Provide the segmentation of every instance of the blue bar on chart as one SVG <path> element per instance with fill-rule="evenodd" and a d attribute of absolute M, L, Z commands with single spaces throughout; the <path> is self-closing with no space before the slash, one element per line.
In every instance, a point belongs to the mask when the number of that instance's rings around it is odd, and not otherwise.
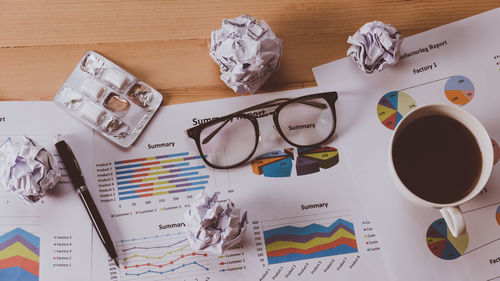
<path fill-rule="evenodd" d="M 155 196 L 200 190 L 204 190 L 208 182 L 210 176 L 204 173 L 206 166 L 200 163 L 201 156 L 190 156 L 188 152 L 126 160 L 115 162 L 116 179 L 118 190 L 119 200 L 124 200 Z"/>

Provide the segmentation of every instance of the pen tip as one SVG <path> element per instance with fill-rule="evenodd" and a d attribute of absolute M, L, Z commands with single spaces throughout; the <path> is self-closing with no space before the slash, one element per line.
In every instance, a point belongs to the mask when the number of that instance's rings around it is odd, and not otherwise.
<path fill-rule="evenodd" d="M 113 259 L 117 267 L 120 267 L 118 260 L 118 258 L 116 257 Z"/>

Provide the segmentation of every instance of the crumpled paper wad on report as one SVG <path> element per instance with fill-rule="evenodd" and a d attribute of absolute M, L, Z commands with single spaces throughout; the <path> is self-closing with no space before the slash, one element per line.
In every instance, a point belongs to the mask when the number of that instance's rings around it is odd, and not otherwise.
<path fill-rule="evenodd" d="M 391 25 L 378 21 L 374 21 L 365 24 L 353 35 L 348 38 L 347 42 L 353 45 L 347 50 L 347 55 L 351 57 L 358 65 L 361 69 L 367 73 L 371 73 L 374 71 L 381 71 L 386 63 L 387 64 L 392 65 L 397 63 L 399 59 L 399 50 L 403 38 L 398 30 Z"/>
<path fill-rule="evenodd" d="M 236 18 L 223 20 L 221 29 L 212 31 L 211 36 L 211 42 L 210 55 L 219 66 L 221 73 L 220 78 L 232 89 L 239 94 L 254 93 L 264 84 L 271 74 L 279 69 L 281 53 L 282 40 L 277 37 L 263 19 L 260 24 L 255 18 L 247 15 L 243 15 Z"/>
<path fill-rule="evenodd" d="M 186 231 L 188 239 L 193 250 L 204 250 L 219 254 L 222 254 L 222 252 L 239 244 L 242 240 L 247 224 L 247 212 L 236 208 L 232 202 L 228 200 L 226 208 L 217 203 L 218 193 L 210 197 L 204 191 L 196 195 L 195 200 L 191 205 L 191 208 L 185 213 Z"/>
<path fill-rule="evenodd" d="M 28 137 L 23 137 L 22 141 L 16 142 L 9 139 L 0 145 L 0 188 L 15 193 L 22 199 L 30 203 L 34 203 L 44 196 L 47 190 L 56 185 L 60 178 L 58 166 L 53 155 L 44 148 Z"/>

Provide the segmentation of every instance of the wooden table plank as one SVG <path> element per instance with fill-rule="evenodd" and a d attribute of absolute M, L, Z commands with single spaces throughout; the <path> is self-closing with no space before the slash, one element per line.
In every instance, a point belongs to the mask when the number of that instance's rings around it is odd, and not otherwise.
<path fill-rule="evenodd" d="M 314 86 L 315 82 L 311 71 L 312 67 L 343 57 L 348 47 L 345 40 L 365 22 L 377 19 L 394 25 L 407 36 L 497 7 L 499 1 L 429 1 L 323 0 L 239 1 L 201 0 L 185 1 L 148 1 L 144 0 L 126 1 L 119 0 L 109 1 L 98 0 L 80 1 L 34 1 L 0 0 L 0 94 L 0 100 L 50 100 L 86 50 L 96 50 L 159 90 L 165 97 L 165 104 L 171 104 L 236 96 L 219 78 L 219 70 L 208 54 L 210 31 L 220 27 L 221 20 L 247 13 L 260 20 L 264 19 L 283 40 L 283 54 L 281 68 L 259 92 Z"/>

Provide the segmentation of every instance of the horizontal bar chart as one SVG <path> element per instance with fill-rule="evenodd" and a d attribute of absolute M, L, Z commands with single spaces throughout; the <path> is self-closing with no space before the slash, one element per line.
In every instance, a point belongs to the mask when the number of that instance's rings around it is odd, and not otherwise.
<path fill-rule="evenodd" d="M 195 155 L 189 155 L 189 151 L 158 156 L 138 158 L 118 161 L 114 162 L 115 170 L 115 176 L 117 187 L 119 200 L 126 200 L 186 192 L 201 190 L 205 189 L 210 177 L 206 172 L 206 167 L 201 160 L 201 156 Z"/>

